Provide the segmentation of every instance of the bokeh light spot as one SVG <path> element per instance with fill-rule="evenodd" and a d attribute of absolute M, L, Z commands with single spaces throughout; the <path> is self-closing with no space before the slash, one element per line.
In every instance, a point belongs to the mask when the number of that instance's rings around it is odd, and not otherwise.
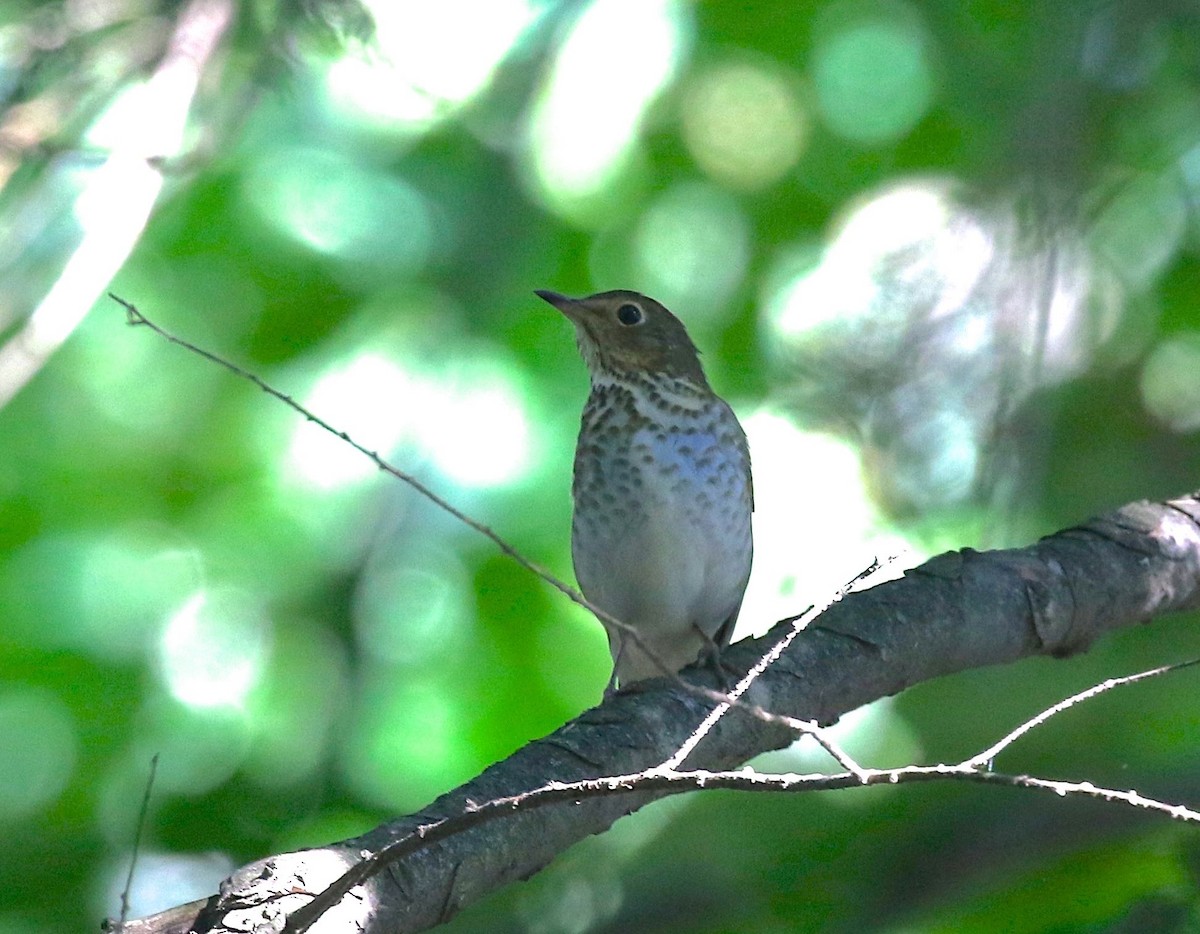
<path fill-rule="evenodd" d="M 246 175 L 243 189 L 247 200 L 265 223 L 314 250 L 347 260 L 386 268 L 390 274 L 416 272 L 424 265 L 429 253 L 432 235 L 432 222 L 429 205 L 417 191 L 395 175 L 355 163 L 344 156 L 317 148 L 276 148 L 260 158 Z"/>
<path fill-rule="evenodd" d="M 435 466 L 450 479 L 465 487 L 488 488 L 512 482 L 525 472 L 530 460 L 530 429 L 522 398 L 507 368 L 488 361 L 473 359 L 447 371 L 441 379 L 433 381 L 426 405 L 419 413 L 417 441 Z"/>
<path fill-rule="evenodd" d="M 681 111 L 683 139 L 696 163 L 717 182 L 736 188 L 756 191 L 781 179 L 799 161 L 807 137 L 808 119 L 800 103 L 793 78 L 780 67 L 750 61 L 725 63 L 704 71 L 690 82 Z"/>
<path fill-rule="evenodd" d="M 347 693 L 348 667 L 345 643 L 329 629 L 304 619 L 289 619 L 288 625 L 275 628 L 270 662 L 247 704 L 246 719 L 252 738 L 243 771 L 263 786 L 276 787 L 297 783 L 310 777 L 327 759 L 333 723 L 344 710 Z"/>
<path fill-rule="evenodd" d="M 137 871 L 130 879 L 129 864 L 133 856 L 127 853 L 105 869 L 100 889 L 101 895 L 94 912 L 97 916 L 111 915 L 113 906 L 120 904 L 127 884 L 131 886 L 129 891 L 130 917 L 139 918 L 194 900 L 208 897 L 237 866 L 229 856 L 217 852 L 197 853 L 170 853 L 150 851 L 136 854 Z"/>
<path fill-rule="evenodd" d="M 568 214 L 575 205 L 607 187 L 627 162 L 634 147 L 645 111 L 675 74 L 685 53 L 690 22 L 686 6 L 676 0 L 609 0 L 586 5 L 558 51 L 550 76 L 536 100 L 529 128 L 533 176 L 550 206 Z"/>
<path fill-rule="evenodd" d="M 108 824 L 109 833 L 122 840 L 136 809 L 152 757 L 158 756 L 155 786 L 155 794 L 203 794 L 229 780 L 243 763 L 248 753 L 250 733 L 245 712 L 226 704 L 201 703 L 185 705 L 162 691 L 148 699 L 136 722 L 135 739 L 126 758 L 117 764 L 113 780 L 113 792 L 123 792 L 123 801 L 109 801 L 108 821 L 119 816 L 125 819 L 124 825 Z"/>
<path fill-rule="evenodd" d="M 302 402 L 305 407 L 368 449 L 386 453 L 395 447 L 411 428 L 416 413 L 424 401 L 421 383 L 396 362 L 378 351 L 365 350 L 328 368 L 317 380 Z M 323 490 L 359 483 L 378 474 L 378 469 L 366 456 L 318 425 L 306 421 L 296 425 L 288 451 L 287 462 L 289 472 L 306 485 Z"/>
<path fill-rule="evenodd" d="M 1200 429 L 1200 333 L 1192 332 L 1174 337 L 1156 346 L 1143 365 L 1140 382 L 1141 393 L 1145 407 L 1157 420 L 1175 432 L 1189 432 Z"/>
<path fill-rule="evenodd" d="M 1091 259 L 1069 231 L 1033 249 L 1017 240 L 1015 218 L 1008 210 L 964 203 L 953 180 L 926 176 L 893 183 L 850 206 L 826 247 L 809 240 L 781 252 L 765 278 L 762 304 L 772 337 L 764 349 L 779 356 L 801 347 L 816 353 L 852 343 L 854 360 L 891 367 L 899 351 L 921 333 L 923 346 L 949 362 L 983 358 L 999 341 L 1026 340 L 1034 328 L 1040 329 L 1041 377 L 1049 383 L 1087 366 L 1096 343 L 1110 337 L 1122 314 L 1111 293 L 1096 284 Z"/>
<path fill-rule="evenodd" d="M 160 443 L 172 444 L 188 429 L 197 410 L 202 409 L 224 377 L 216 368 L 199 366 L 168 366 L 161 341 L 128 340 L 129 334 L 112 330 L 113 301 L 105 296 L 79 327 L 79 339 L 68 343 L 61 352 L 71 361 L 70 374 L 86 397 L 93 419 L 100 420 L 146 450 L 155 450 Z M 217 278 L 195 286 L 212 305 L 236 308 L 247 320 L 253 320 L 262 302 L 256 290 L 231 265 L 207 253 L 201 263 Z M 173 301 L 165 297 L 178 291 L 178 281 L 171 274 L 184 274 L 182 261 L 174 261 L 169 272 L 158 268 L 144 279 L 131 274 L 133 281 L 123 285 L 117 294 L 136 295 L 146 308 L 159 308 Z"/>
<path fill-rule="evenodd" d="M 697 313 L 711 311 L 726 304 L 742 281 L 750 256 L 750 226 L 740 206 L 734 198 L 714 186 L 693 182 L 676 185 L 657 198 L 640 220 L 634 238 L 638 281 L 656 298 L 671 308 Z"/>
<path fill-rule="evenodd" d="M 83 536 L 58 533 L 36 537 L 10 553 L 2 565 L 4 573 L 0 577 L 0 602 L 6 607 L 5 630 L 7 638 L 16 638 L 30 645 L 54 649 L 68 648 L 76 649 L 83 646 L 85 629 L 79 610 L 79 586 L 89 544 Z"/>
<path fill-rule="evenodd" d="M 860 459 L 853 445 L 828 435 L 800 430 L 783 414 L 764 408 L 741 419 L 747 433 L 754 467 L 756 510 L 754 514 L 755 562 L 735 638 L 741 638 L 752 626 L 756 635 L 767 630 L 773 621 L 795 613 L 813 603 L 823 601 L 880 555 L 911 554 L 909 543 L 891 531 L 873 507 L 865 485 Z M 817 527 L 823 531 L 818 537 L 804 532 Z M 915 554 L 901 566 L 917 563 Z"/>
<path fill-rule="evenodd" d="M 877 460 L 872 466 L 888 478 L 890 496 L 921 512 L 966 500 L 977 483 L 981 457 L 981 432 L 968 406 L 952 404 L 939 410 L 933 407 L 919 386 L 910 392 L 898 391 L 894 398 L 886 444 L 869 448 L 867 454 Z"/>
<path fill-rule="evenodd" d="M 346 783 L 367 802 L 401 812 L 424 805 L 471 774 L 475 764 L 466 757 L 467 750 L 454 697 L 471 693 L 462 682 L 453 686 L 457 695 L 448 694 L 449 682 L 420 682 L 383 667 L 370 674 L 343 752 L 342 765 Z"/>
<path fill-rule="evenodd" d="M 824 325 L 837 322 L 845 325 L 868 316 L 875 319 L 874 336 L 889 347 L 892 341 L 902 339 L 902 329 L 880 326 L 879 316 L 888 310 L 879 307 L 885 284 L 876 279 L 875 268 L 880 259 L 925 242 L 935 242 L 950 224 L 950 211 L 944 185 L 926 182 L 896 185 L 850 209 L 829 246 L 822 252 L 810 248 L 784 256 L 777 271 L 769 276 L 770 288 L 764 305 L 770 325 L 778 337 L 795 339 Z M 975 282 L 991 251 L 987 240 L 972 236 L 955 236 L 946 248 L 958 251 L 951 269 L 956 270 L 960 280 L 953 292 L 960 294 Z"/>
<path fill-rule="evenodd" d="M 76 762 L 78 740 L 74 720 L 69 710 L 53 693 L 41 688 L 9 686 L 0 693 L 0 783 L 0 821 L 18 820 L 36 813 L 57 799 L 69 782 Z"/>
<path fill-rule="evenodd" d="M 8 607 L 4 625 L 9 636 L 52 649 L 67 648 L 90 657 L 106 660 L 140 658 L 153 646 L 164 620 L 198 585 L 202 576 L 198 555 L 190 549 L 176 547 L 179 538 L 167 539 L 162 528 L 133 524 L 94 535 L 82 532 L 72 535 L 56 534 L 37 537 L 12 552 L 2 566 L 5 573 L 0 576 L 0 602 Z"/>
<path fill-rule="evenodd" d="M 269 622 L 256 602 L 246 594 L 230 590 L 197 592 L 182 605 L 169 620 L 160 642 L 161 676 L 171 695 L 182 703 L 195 708 L 229 707 L 240 709 L 259 678 L 269 652 Z"/>
<path fill-rule="evenodd" d="M 928 39 L 914 16 L 896 16 L 880 13 L 849 16 L 836 23 L 830 23 L 818 40 L 813 52 L 812 75 L 818 108 L 827 127 L 843 138 L 870 146 L 891 142 L 907 134 L 927 112 L 933 100 L 935 87 L 927 52 Z"/>
<path fill-rule="evenodd" d="M 366 651 L 383 661 L 412 665 L 427 665 L 457 643 L 464 627 L 473 619 L 464 597 L 470 588 L 465 568 L 454 556 L 425 549 L 418 552 L 406 548 L 401 559 L 385 565 L 373 565 L 364 570 L 355 599 L 355 622 L 359 640 Z"/>
<path fill-rule="evenodd" d="M 1125 184 L 1097 218 L 1091 230 L 1091 244 L 1128 289 L 1141 291 L 1151 287 L 1163 269 L 1179 250 L 1187 224 L 1188 211 L 1181 182 L 1174 174 L 1144 174 Z"/>
<path fill-rule="evenodd" d="M 153 642 L 168 614 L 202 583 L 204 576 L 201 557 L 195 549 L 170 548 L 153 529 L 131 527 L 115 531 L 89 545 L 85 553 L 80 582 L 81 611 L 79 615 L 81 646 L 97 656 L 113 658 L 141 657 Z"/>
<path fill-rule="evenodd" d="M 369 51 L 353 49 L 332 64 L 326 76 L 332 100 L 344 108 L 387 126 L 423 130 L 473 98 L 485 87 L 499 64 L 538 15 L 537 6 L 525 0 L 440 0 L 436 4 L 409 0 L 363 0 L 375 24 L 374 45 Z"/>
<path fill-rule="evenodd" d="M 524 395 L 514 381 L 514 369 L 501 360 L 486 358 L 490 348 L 476 346 L 461 358 L 410 365 L 390 358 L 381 351 L 365 349 L 321 374 L 304 402 L 306 407 L 368 449 L 387 456 L 403 443 L 452 481 L 466 487 L 491 487 L 511 483 L 523 475 L 531 459 L 532 431 L 525 410 Z M 319 426 L 307 422 L 296 426 L 288 456 L 289 470 L 305 484 L 325 490 L 361 482 L 379 473 L 371 460 Z"/>

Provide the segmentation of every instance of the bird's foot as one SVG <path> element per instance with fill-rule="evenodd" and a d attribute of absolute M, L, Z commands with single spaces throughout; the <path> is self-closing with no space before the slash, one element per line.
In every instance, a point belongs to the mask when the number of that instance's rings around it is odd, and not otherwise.
<path fill-rule="evenodd" d="M 696 631 L 704 641 L 705 645 L 701 653 L 704 663 L 708 665 L 716 677 L 719 690 L 725 691 L 736 684 L 741 673 L 724 663 L 722 659 L 723 647 L 700 628 L 696 626 Z"/>

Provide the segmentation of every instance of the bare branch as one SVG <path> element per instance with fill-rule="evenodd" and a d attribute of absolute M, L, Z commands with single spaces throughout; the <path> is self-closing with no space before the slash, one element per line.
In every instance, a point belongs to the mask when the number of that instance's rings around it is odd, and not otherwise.
<path fill-rule="evenodd" d="M 792 743 L 796 732 L 784 722 L 759 720 L 743 709 L 732 708 L 689 753 L 691 784 L 681 785 L 660 767 L 716 706 L 666 680 L 612 698 L 548 736 L 525 747 L 420 812 L 334 846 L 275 856 L 237 871 L 203 914 L 201 923 L 216 932 L 270 915 L 280 931 L 289 915 L 350 870 L 363 881 L 334 906 L 339 918 L 371 932 L 419 931 L 435 924 L 494 889 L 535 872 L 569 844 L 607 828 L 616 819 L 682 787 L 764 786 L 788 780 L 729 771 L 754 755 Z M 1200 604 L 1200 501 L 1192 495 L 1164 503 L 1139 502 L 1021 549 L 981 553 L 969 550 L 941 555 L 900 578 L 845 597 L 795 636 L 740 700 L 795 720 L 829 724 L 845 712 L 938 675 L 1035 655 L 1062 656 L 1082 650 L 1109 631 Z M 1132 792 L 1026 776 L 1002 776 L 968 764 L 880 772 L 866 769 L 812 780 L 846 785 L 955 777 L 1122 803 L 1193 821 L 1195 811 Z M 722 655 L 724 664 L 750 669 L 793 627 L 788 621 L 782 631 L 732 646 Z M 371 876 L 361 862 L 387 852 L 387 871 Z M 512 806 L 529 789 L 543 789 L 538 807 Z M 689 681 L 713 683 L 705 666 L 685 670 Z M 579 783 L 591 781 L 599 789 L 594 797 L 581 795 Z M 657 776 L 640 784 L 635 777 L 657 767 Z"/>
<path fill-rule="evenodd" d="M 284 934 L 301 934 L 344 896 L 390 864 L 470 828 L 523 811 L 563 802 L 576 802 L 588 798 L 654 791 L 667 796 L 695 790 L 717 789 L 756 792 L 788 793 L 945 780 L 961 780 L 1048 792 L 1061 797 L 1079 796 L 1151 810 L 1175 820 L 1200 824 L 1200 811 L 1150 798 L 1132 790 L 1109 789 L 1086 782 L 1072 782 L 983 770 L 964 763 L 956 765 L 910 766 L 893 769 L 873 769 L 832 774 L 763 773 L 748 768 L 736 771 L 676 770 L 660 766 L 637 774 L 606 777 L 569 783 L 553 782 L 529 791 L 491 801 L 433 825 L 426 825 L 362 859 L 312 900 L 288 914 Z"/>
<path fill-rule="evenodd" d="M 871 769 L 860 766 L 814 723 L 793 721 L 796 729 L 817 739 L 847 770 L 840 774 L 762 773 L 748 767 L 736 771 L 680 770 L 673 763 L 679 753 L 663 764 L 634 775 L 609 776 L 569 783 L 553 782 L 536 789 L 496 799 L 395 842 L 367 856 L 308 903 L 290 915 L 284 930 L 290 934 L 301 934 L 341 898 L 391 863 L 432 843 L 511 812 L 563 801 L 652 789 L 672 794 L 690 790 L 720 789 L 748 791 L 800 792 L 945 779 L 957 779 L 1051 792 L 1061 797 L 1077 795 L 1154 811 L 1176 820 L 1200 823 L 1200 811 L 1140 795 L 1137 791 L 1109 789 L 1086 782 L 1074 782 L 995 772 L 990 765 L 995 755 L 1018 737 L 1045 723 L 1055 714 L 1112 689 L 1199 664 L 1200 658 L 1109 680 L 1067 698 L 1022 724 L 994 746 L 956 765 L 909 766 L 890 769 Z"/>

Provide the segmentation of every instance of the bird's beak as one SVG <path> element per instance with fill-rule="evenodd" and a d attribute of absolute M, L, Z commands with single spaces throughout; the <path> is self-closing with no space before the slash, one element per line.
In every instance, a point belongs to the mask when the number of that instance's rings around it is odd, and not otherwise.
<path fill-rule="evenodd" d="M 559 310 L 573 322 L 578 323 L 585 312 L 584 307 L 580 301 L 550 290 L 537 289 L 534 293 L 539 297 Z"/>

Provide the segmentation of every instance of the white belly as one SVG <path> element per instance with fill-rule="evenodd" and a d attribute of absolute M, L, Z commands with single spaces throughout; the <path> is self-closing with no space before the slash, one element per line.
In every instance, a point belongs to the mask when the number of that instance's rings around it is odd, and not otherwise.
<path fill-rule="evenodd" d="M 667 667 L 675 670 L 695 660 L 703 647 L 738 610 L 751 566 L 750 498 L 744 463 L 738 451 L 728 451 L 711 432 L 698 431 L 666 441 L 647 429 L 637 433 L 628 449 L 611 453 L 591 466 L 576 464 L 579 480 L 572 541 L 575 569 L 581 588 L 590 601 L 632 627 Z M 646 654 L 610 630 L 610 642 L 620 681 L 627 682 L 661 673 Z"/>

